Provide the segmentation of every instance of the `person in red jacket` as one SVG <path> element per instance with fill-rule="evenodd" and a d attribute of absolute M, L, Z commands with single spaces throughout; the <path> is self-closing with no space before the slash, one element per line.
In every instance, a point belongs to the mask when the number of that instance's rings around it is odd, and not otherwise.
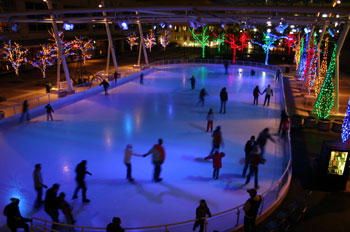
<path fill-rule="evenodd" d="M 214 154 L 210 155 L 209 156 L 205 158 L 205 160 L 212 159 L 213 159 L 213 169 L 214 167 L 213 175 L 213 179 L 217 180 L 219 177 L 219 171 L 221 167 L 222 169 L 222 159 L 225 155 L 225 153 L 221 152 L 220 154 L 218 150 L 216 150 Z"/>
<path fill-rule="evenodd" d="M 155 182 L 159 182 L 163 180 L 160 177 L 161 170 L 161 166 L 164 162 L 165 158 L 165 150 L 163 146 L 162 147 L 163 141 L 160 137 L 160 139 L 158 139 L 158 144 L 154 145 L 147 153 L 142 156 L 145 157 L 151 154 L 152 154 L 152 159 L 154 166 L 154 176 L 153 178 Z"/>

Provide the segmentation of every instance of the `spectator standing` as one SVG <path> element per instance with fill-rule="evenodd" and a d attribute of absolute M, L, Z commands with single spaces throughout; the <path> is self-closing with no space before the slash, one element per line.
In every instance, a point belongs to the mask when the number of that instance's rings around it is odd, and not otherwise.
<path fill-rule="evenodd" d="M 190 79 L 191 85 L 191 89 L 194 90 L 195 88 L 196 79 L 195 78 L 193 74 L 192 77 Z"/>
<path fill-rule="evenodd" d="M 112 222 L 107 225 L 106 232 L 125 232 L 125 231 L 121 226 L 121 219 L 118 217 L 113 217 Z"/>
<path fill-rule="evenodd" d="M 260 94 L 262 94 L 259 89 L 259 86 L 256 86 L 253 91 L 254 100 L 253 104 L 256 105 L 258 105 L 258 99 Z"/>
<path fill-rule="evenodd" d="M 113 77 L 114 75 L 114 79 L 115 85 L 117 83 L 118 75 L 117 71 L 116 73 L 115 71 L 114 73 Z"/>
<path fill-rule="evenodd" d="M 154 166 L 154 176 L 153 178 L 155 182 L 159 182 L 163 180 L 160 177 L 161 170 L 161 166 L 164 162 L 165 158 L 165 150 L 163 146 L 162 147 L 163 141 L 160 137 L 160 139 L 158 139 L 158 144 L 154 145 L 147 153 L 143 155 L 145 157 L 151 154 L 152 154 L 152 159 Z"/>
<path fill-rule="evenodd" d="M 288 131 L 290 127 L 291 121 L 290 122 L 288 115 L 287 118 L 283 121 L 282 126 L 282 131 L 281 138 L 284 138 L 282 139 L 286 138 Z"/>
<path fill-rule="evenodd" d="M 59 203 L 59 207 L 64 215 L 65 215 L 67 223 L 72 225 L 75 224 L 76 221 L 74 219 L 72 215 L 72 208 L 69 204 L 65 199 L 65 195 L 66 196 L 64 192 L 61 192 L 58 198 Z"/>
<path fill-rule="evenodd" d="M 209 132 L 209 127 L 212 132 L 213 130 L 213 121 L 216 120 L 213 109 L 211 108 L 210 107 L 207 117 L 207 132 Z"/>
<path fill-rule="evenodd" d="M 269 84 L 268 87 L 264 90 L 262 94 L 266 93 L 265 95 L 264 106 L 265 106 L 267 102 L 267 106 L 269 106 L 270 98 L 272 95 L 273 97 L 273 91 L 271 87 L 270 86 Z"/>
<path fill-rule="evenodd" d="M 59 221 L 59 212 L 58 210 L 60 205 L 59 204 L 59 200 L 57 196 L 57 193 L 59 189 L 59 185 L 58 184 L 54 184 L 51 188 L 46 191 L 45 202 L 44 211 L 51 217 L 52 221 L 58 223 Z M 52 228 L 54 229 L 58 226 L 56 224 L 52 224 Z"/>
<path fill-rule="evenodd" d="M 254 175 L 255 177 L 255 188 L 257 189 L 259 188 L 258 181 L 258 166 L 259 164 L 263 164 L 265 161 L 262 157 L 257 146 L 255 146 L 249 156 L 249 173 L 247 177 L 245 185 L 247 185 L 250 181 L 251 176 Z"/>
<path fill-rule="evenodd" d="M 205 158 L 205 160 L 212 159 L 213 161 L 213 179 L 217 180 L 219 177 L 219 171 L 222 167 L 222 158 L 225 157 L 225 153 L 221 152 L 220 154 L 217 149 L 214 154 L 209 156 Z"/>
<path fill-rule="evenodd" d="M 245 163 L 243 171 L 242 176 L 245 177 L 247 169 L 248 169 L 249 163 L 249 156 L 253 149 L 256 145 L 255 136 L 251 136 L 251 138 L 246 142 L 244 150 L 245 150 Z"/>
<path fill-rule="evenodd" d="M 109 83 L 104 79 L 100 84 L 100 87 L 102 85 L 104 89 L 105 93 L 105 95 L 109 95 L 108 94 Z"/>
<path fill-rule="evenodd" d="M 86 188 L 85 178 L 86 174 L 92 175 L 91 173 L 87 171 L 86 164 L 87 166 L 87 162 L 86 160 L 82 160 L 76 167 L 75 172 L 76 170 L 76 176 L 77 186 L 73 196 L 73 200 L 74 199 L 78 198 L 77 194 L 80 188 L 82 191 L 83 202 L 86 203 L 90 202 L 90 201 L 86 196 L 87 186 Z"/>
<path fill-rule="evenodd" d="M 246 202 L 244 205 L 243 209 L 245 213 L 244 222 L 244 232 L 255 232 L 256 230 L 256 219 L 262 200 L 262 196 L 258 195 L 256 189 L 250 189 L 246 191 L 249 193 L 250 197 Z"/>
<path fill-rule="evenodd" d="M 219 150 L 220 149 L 220 145 L 224 145 L 222 136 L 221 127 L 219 126 L 218 125 L 212 135 L 213 139 L 212 144 L 212 149 L 209 155 L 209 156 L 212 155 L 215 150 Z"/>
<path fill-rule="evenodd" d="M 132 174 L 131 159 L 132 156 L 137 156 L 142 157 L 142 155 L 137 154 L 133 152 L 131 144 L 128 144 L 125 149 L 124 152 L 124 162 L 127 167 L 127 179 L 131 182 L 135 180 L 132 178 Z"/>
<path fill-rule="evenodd" d="M 278 134 L 280 134 L 282 127 L 282 123 L 286 120 L 288 119 L 288 115 L 285 110 L 282 110 L 281 113 L 281 117 L 279 127 Z"/>
<path fill-rule="evenodd" d="M 22 113 L 20 118 L 20 122 L 22 122 L 25 117 L 26 117 L 27 122 L 28 121 L 30 120 L 29 113 L 29 105 L 27 100 L 25 100 L 22 105 Z"/>
<path fill-rule="evenodd" d="M 196 220 L 193 227 L 193 232 L 199 225 L 200 227 L 200 228 L 199 232 L 204 232 L 204 225 L 206 221 L 206 217 L 208 216 L 211 217 L 211 213 L 207 205 L 205 200 L 203 199 L 201 200 L 200 201 L 200 205 L 197 207 L 196 212 Z"/>
<path fill-rule="evenodd" d="M 35 207 L 38 208 L 40 207 L 42 203 L 44 203 L 42 199 L 43 188 L 47 188 L 48 187 L 44 184 L 43 183 L 41 171 L 41 164 L 36 164 L 35 167 L 33 174 L 34 184 L 35 189 L 37 193 L 37 199 L 36 197 Z"/>
<path fill-rule="evenodd" d="M 48 104 L 45 106 L 47 115 L 47 120 L 48 122 L 50 118 L 51 120 L 52 122 L 53 120 L 52 112 L 53 114 L 54 112 L 54 111 L 51 105 L 49 104 Z"/>
<path fill-rule="evenodd" d="M 29 227 L 27 223 L 32 221 L 31 219 L 23 218 L 21 214 L 18 206 L 20 201 L 18 198 L 11 198 L 11 203 L 7 205 L 4 209 L 3 213 L 7 218 L 7 226 L 10 228 L 11 232 L 17 232 L 17 228 L 23 228 L 25 232 L 29 232 Z"/>
<path fill-rule="evenodd" d="M 276 142 L 275 141 L 271 136 L 269 133 L 269 128 L 265 128 L 264 130 L 260 132 L 259 137 L 258 135 L 257 143 L 259 146 L 262 157 L 263 156 L 265 152 L 265 147 L 268 139 L 272 141 L 272 142 Z"/>
<path fill-rule="evenodd" d="M 228 61 L 224 61 L 225 74 L 229 74 L 228 73 L 229 62 Z"/>
<path fill-rule="evenodd" d="M 223 112 L 225 115 L 226 111 L 226 104 L 228 100 L 228 95 L 226 89 L 227 88 L 223 88 L 220 93 L 220 97 L 221 103 L 220 112 L 221 114 Z"/>

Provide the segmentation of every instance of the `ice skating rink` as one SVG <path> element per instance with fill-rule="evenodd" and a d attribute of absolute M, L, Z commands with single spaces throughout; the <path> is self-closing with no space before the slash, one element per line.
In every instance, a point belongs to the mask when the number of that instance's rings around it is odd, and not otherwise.
<path fill-rule="evenodd" d="M 241 176 L 243 167 L 239 162 L 244 156 L 244 145 L 251 135 L 257 136 L 264 127 L 269 127 L 274 135 L 277 131 L 280 116 L 279 91 L 274 81 L 274 74 L 256 69 L 256 76 L 250 76 L 250 68 L 229 67 L 229 74 L 224 74 L 223 65 L 194 65 L 164 66 L 145 76 L 143 86 L 136 80 L 110 90 L 108 97 L 102 92 L 96 95 L 56 110 L 54 114 L 55 122 L 46 122 L 46 115 L 35 118 L 30 122 L 0 130 L 1 161 L 0 166 L 0 205 L 1 211 L 12 196 L 20 198 L 20 207 L 23 216 L 50 219 L 43 209 L 37 210 L 33 209 L 36 193 L 33 186 L 32 174 L 36 163 L 41 163 L 44 183 L 49 186 L 58 182 L 61 186 L 60 190 L 66 193 L 68 202 L 74 206 L 73 214 L 79 225 L 103 227 L 115 216 L 121 217 L 123 227 L 147 226 L 178 222 L 195 218 L 196 208 L 200 199 L 206 199 L 212 214 L 227 210 L 245 202 L 248 197 L 246 190 L 254 186 L 253 177 L 249 185 L 241 186 L 246 181 Z M 158 138 L 163 138 L 166 158 L 161 175 L 163 182 L 157 183 L 152 182 L 153 166 L 150 157 L 132 157 L 132 169 L 135 185 L 126 181 L 126 168 L 123 162 L 123 152 L 126 144 L 132 144 L 136 153 L 144 154 L 157 142 Z M 211 150 L 211 133 L 206 133 L 206 116 L 209 108 L 213 108 L 217 119 L 214 123 L 214 127 L 221 125 L 225 145 L 221 150 L 227 154 L 224 158 L 219 180 L 212 180 L 212 162 L 201 161 Z M 259 167 L 259 192 L 265 192 L 282 175 L 281 156 L 278 145 L 268 142 L 265 157 L 268 161 Z M 78 199 L 71 200 L 75 186 L 75 166 L 82 160 L 88 160 L 87 168 L 94 175 L 86 177 L 87 195 L 92 202 L 84 205 L 81 201 L 81 192 Z M 257 84 L 262 92 L 268 84 L 272 85 L 274 93 L 269 107 L 262 107 L 264 96 L 259 97 L 259 106 L 254 106 L 252 92 Z M 220 106 L 219 92 L 223 87 L 227 87 L 229 98 L 227 105 L 227 114 L 219 114 Z M 200 88 L 205 88 L 209 95 L 206 99 L 205 107 L 196 106 Z M 193 73 L 196 78 L 196 89 L 192 92 L 189 79 Z M 6 219 L 3 215 L 0 219 L 0 226 L 6 224 Z M 60 221 L 65 223 L 65 219 L 60 211 Z"/>

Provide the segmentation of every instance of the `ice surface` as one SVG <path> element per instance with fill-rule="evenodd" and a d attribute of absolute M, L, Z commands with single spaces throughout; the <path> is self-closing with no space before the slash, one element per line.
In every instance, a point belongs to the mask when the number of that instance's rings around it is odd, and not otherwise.
<path fill-rule="evenodd" d="M 229 74 L 224 74 L 223 65 L 184 65 L 160 67 L 145 77 L 144 85 L 140 85 L 137 80 L 110 90 L 108 97 L 102 93 L 56 110 L 54 116 L 55 122 L 46 122 L 45 115 L 33 119 L 29 122 L 0 131 L 1 160 L 0 165 L 0 208 L 4 207 L 12 196 L 21 198 L 20 207 L 23 215 L 50 219 L 43 209 L 37 211 L 32 208 L 36 195 L 33 185 L 32 174 L 35 163 L 41 163 L 44 183 L 50 186 L 54 183 L 62 184 L 60 190 L 65 192 L 69 201 L 74 207 L 73 213 L 79 225 L 104 227 L 114 216 L 120 216 L 124 227 L 148 226 L 176 222 L 193 219 L 200 199 L 206 199 L 212 213 L 217 213 L 244 203 L 248 196 L 245 189 L 253 187 L 253 178 L 248 186 L 240 187 L 245 181 L 241 176 L 243 166 L 238 162 L 244 155 L 244 144 L 251 135 L 257 135 L 264 127 L 270 127 L 274 134 L 277 130 L 280 112 L 279 92 L 273 78 L 275 74 L 256 69 L 255 77 L 250 76 L 250 68 L 230 67 Z M 126 180 L 126 168 L 123 162 L 123 150 L 127 144 L 132 144 L 136 153 L 144 154 L 157 142 L 158 138 L 163 138 L 166 156 L 161 175 L 164 180 L 160 183 L 152 182 L 153 167 L 150 157 L 132 157 L 133 176 L 136 181 L 133 185 Z M 214 127 L 221 124 L 225 146 L 222 150 L 227 155 L 223 159 L 223 167 L 220 172 L 220 179 L 216 181 L 212 179 L 212 163 L 200 160 L 207 155 L 211 149 L 211 134 L 205 132 L 207 111 L 213 107 L 217 119 L 214 123 Z M 266 191 L 281 175 L 281 159 L 278 146 L 268 141 L 266 157 L 267 163 L 259 168 L 260 192 Z M 84 159 L 88 161 L 88 170 L 94 174 L 86 178 L 88 189 L 87 194 L 92 203 L 82 205 L 80 192 L 78 200 L 71 200 L 75 185 L 75 165 Z M 269 84 L 273 86 L 274 94 L 269 107 L 262 107 L 263 97 L 260 97 L 259 107 L 253 106 L 252 90 L 259 84 L 261 91 Z M 222 87 L 227 87 L 229 98 L 227 105 L 227 114 L 219 114 L 220 101 L 219 94 Z M 200 88 L 206 88 L 209 95 L 206 99 L 205 107 L 196 106 Z M 196 91 L 191 91 L 189 78 L 193 73 L 197 79 Z M 3 215 L 0 221 L 3 225 L 6 220 Z M 64 222 L 64 218 L 60 212 L 60 221 Z"/>

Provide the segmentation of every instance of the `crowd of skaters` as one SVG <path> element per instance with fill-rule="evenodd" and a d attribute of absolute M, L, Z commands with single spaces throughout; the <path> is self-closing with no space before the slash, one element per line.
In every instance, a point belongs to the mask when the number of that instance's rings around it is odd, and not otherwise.
<path fill-rule="evenodd" d="M 247 142 L 244 149 L 245 153 L 245 158 L 242 176 L 245 177 L 249 167 L 249 171 L 246 181 L 244 185 L 248 184 L 252 175 L 255 175 L 255 188 L 247 190 L 250 196 L 244 207 L 245 215 L 244 221 L 245 227 L 245 231 L 255 231 L 255 218 L 261 202 L 261 196 L 257 195 L 258 183 L 258 166 L 265 163 L 264 155 L 265 147 L 267 140 L 275 141 L 269 133 L 269 128 L 265 128 L 259 135 L 257 141 L 253 135 Z M 57 196 L 60 185 L 56 183 L 46 191 L 45 201 L 42 201 L 43 188 L 48 188 L 42 181 L 40 164 L 36 164 L 34 172 L 34 185 L 37 192 L 37 198 L 35 203 L 35 207 L 39 207 L 43 204 L 46 213 L 51 217 L 52 221 L 58 223 L 59 208 L 65 216 L 68 223 L 73 224 L 76 222 L 72 215 L 72 208 L 65 199 L 66 193 L 62 192 Z M 152 154 L 152 159 L 154 166 L 154 172 L 153 181 L 158 182 L 163 181 L 160 177 L 161 167 L 165 159 L 165 151 L 163 145 L 163 140 L 159 139 L 157 143 L 144 155 L 140 155 L 133 152 L 131 143 L 127 145 L 124 151 L 124 162 L 127 168 L 126 178 L 131 182 L 135 181 L 132 177 L 131 158 L 133 156 L 145 157 Z M 206 160 L 213 159 L 213 179 L 217 180 L 219 177 L 219 171 L 222 166 L 222 159 L 226 154 L 220 151 L 220 146 L 224 145 L 220 126 L 217 126 L 213 133 L 212 149 L 207 157 L 203 158 Z M 11 203 L 5 208 L 4 213 L 8 218 L 8 225 L 13 232 L 20 228 L 24 228 L 27 232 L 26 222 L 32 220 L 24 218 L 20 215 L 18 207 L 19 199 L 15 198 L 11 198 Z M 72 199 L 78 198 L 77 193 L 82 188 L 82 197 L 83 203 L 91 202 L 86 196 L 85 174 L 93 175 L 85 169 L 88 161 L 84 160 L 76 166 L 76 178 L 77 186 Z M 200 204 L 196 210 L 196 221 L 193 227 L 193 231 L 199 226 L 200 232 L 204 231 L 204 220 L 207 216 L 211 217 L 211 214 L 206 204 L 205 200 L 201 200 Z M 273 90 L 269 84 L 268 87 L 261 93 L 257 85 L 253 92 L 254 99 L 253 104 L 258 106 L 258 98 L 265 93 L 265 98 L 264 105 L 269 106 L 271 96 L 273 96 Z M 281 112 L 281 119 L 278 133 L 285 137 L 290 125 L 290 121 L 288 116 L 284 110 Z M 107 232 L 116 232 L 123 231 L 120 218 L 114 217 L 112 221 L 107 227 Z M 226 114 L 226 104 L 228 100 L 228 96 L 225 86 L 220 92 L 220 113 Z M 17 205 L 17 212 L 19 220 L 17 224 L 9 220 L 10 214 L 7 208 L 11 205 Z M 213 121 L 216 120 L 213 109 L 210 108 L 207 117 L 207 132 L 213 131 Z M 20 123 L 25 117 L 29 122 L 28 103 L 26 99 L 23 104 L 23 108 Z M 200 92 L 198 104 L 205 105 L 205 96 L 209 95 L 203 87 Z M 45 106 L 47 114 L 47 121 L 53 120 L 52 114 L 54 111 L 49 103 Z M 104 79 L 100 85 L 102 85 L 107 96 L 108 94 L 109 83 Z M 194 91 L 196 82 L 194 75 L 190 78 L 191 88 Z M 142 72 L 139 79 L 142 86 L 144 76 Z M 276 80 L 278 81 L 280 74 L 279 69 L 276 74 Z M 228 64 L 224 64 L 226 75 L 228 70 Z M 255 76 L 255 71 L 251 69 L 251 75 Z M 54 229 L 57 224 L 52 224 Z"/>

